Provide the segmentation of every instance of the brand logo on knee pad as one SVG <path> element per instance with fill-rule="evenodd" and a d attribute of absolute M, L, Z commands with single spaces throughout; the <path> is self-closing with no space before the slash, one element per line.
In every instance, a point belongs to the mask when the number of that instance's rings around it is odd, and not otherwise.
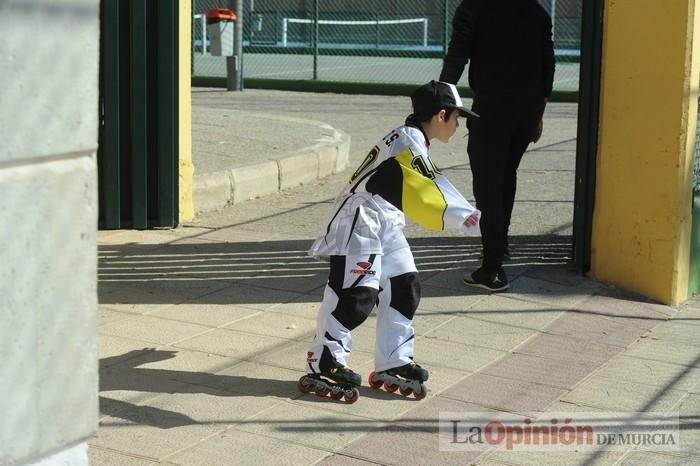
<path fill-rule="evenodd" d="M 314 354 L 313 352 L 307 352 L 307 362 L 316 362 L 317 360 L 317 358 L 313 358 Z"/>
<path fill-rule="evenodd" d="M 353 274 L 366 275 L 375 275 L 376 271 L 370 270 L 372 266 L 372 263 L 362 261 L 364 262 L 359 262 L 355 264 L 361 268 L 359 269 L 352 269 L 349 271 Z"/>

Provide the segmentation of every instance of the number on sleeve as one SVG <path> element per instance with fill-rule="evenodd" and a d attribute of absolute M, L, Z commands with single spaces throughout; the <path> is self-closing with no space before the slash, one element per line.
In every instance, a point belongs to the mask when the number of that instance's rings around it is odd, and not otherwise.
<path fill-rule="evenodd" d="M 414 156 L 411 162 L 411 166 L 417 171 L 427 178 L 434 179 L 436 174 L 431 170 L 430 170 L 425 162 L 422 157 L 418 156 Z"/>
<path fill-rule="evenodd" d="M 355 181 L 365 170 L 375 162 L 380 151 L 380 149 L 378 146 L 374 146 L 370 151 L 356 171 L 353 174 L 350 180 L 351 183 Z"/>
<path fill-rule="evenodd" d="M 385 144 L 388 146 L 390 146 L 392 142 L 399 138 L 399 134 L 395 132 L 392 132 L 392 133 L 384 138 Z"/>

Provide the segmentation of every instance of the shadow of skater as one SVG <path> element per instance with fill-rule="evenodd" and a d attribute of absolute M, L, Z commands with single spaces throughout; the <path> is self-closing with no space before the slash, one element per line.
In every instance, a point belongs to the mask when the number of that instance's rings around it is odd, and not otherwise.
<path fill-rule="evenodd" d="M 169 394 L 206 394 L 214 396 L 273 396 L 291 399 L 301 396 L 296 387 L 297 380 L 292 381 L 188 371 L 138 367 L 147 364 L 176 358 L 177 352 L 144 348 L 113 357 L 100 359 L 99 392 L 120 391 Z M 174 412 L 148 406 L 144 406 L 100 396 L 100 413 L 137 423 L 165 429 L 200 423 L 190 417 Z M 239 360 L 231 365 L 239 364 Z"/>

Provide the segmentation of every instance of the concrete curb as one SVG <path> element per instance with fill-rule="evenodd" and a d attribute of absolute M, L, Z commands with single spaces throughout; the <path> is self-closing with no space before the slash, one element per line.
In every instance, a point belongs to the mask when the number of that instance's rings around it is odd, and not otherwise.
<path fill-rule="evenodd" d="M 193 184 L 193 197 L 195 214 L 220 209 L 226 206 L 267 195 L 337 173 L 345 169 L 349 163 L 350 135 L 324 123 L 311 120 L 278 116 L 277 119 L 298 123 L 302 126 L 313 126 L 316 133 L 320 130 L 322 136 L 316 139 L 312 145 L 260 162 L 199 175 L 195 172 Z"/>

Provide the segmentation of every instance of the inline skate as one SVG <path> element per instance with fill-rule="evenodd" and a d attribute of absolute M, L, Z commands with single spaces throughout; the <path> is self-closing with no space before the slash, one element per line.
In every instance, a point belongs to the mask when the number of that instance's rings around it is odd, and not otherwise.
<path fill-rule="evenodd" d="M 422 400 L 427 394 L 427 390 L 423 382 L 427 381 L 429 377 L 429 372 L 416 363 L 412 361 L 409 364 L 379 372 L 374 371 L 369 375 L 368 382 L 371 388 L 378 389 L 383 386 L 385 391 L 392 393 L 398 389 L 403 396 L 409 397 L 412 393 L 417 400 Z"/>
<path fill-rule="evenodd" d="M 324 397 L 330 394 L 331 399 L 339 401 L 343 400 L 349 404 L 355 403 L 359 397 L 359 391 L 357 387 L 361 384 L 361 376 L 348 368 L 342 367 L 335 367 L 327 371 L 316 374 L 308 374 L 301 377 L 298 382 L 298 387 L 301 392 L 306 393 L 314 393 L 320 397 Z"/>

